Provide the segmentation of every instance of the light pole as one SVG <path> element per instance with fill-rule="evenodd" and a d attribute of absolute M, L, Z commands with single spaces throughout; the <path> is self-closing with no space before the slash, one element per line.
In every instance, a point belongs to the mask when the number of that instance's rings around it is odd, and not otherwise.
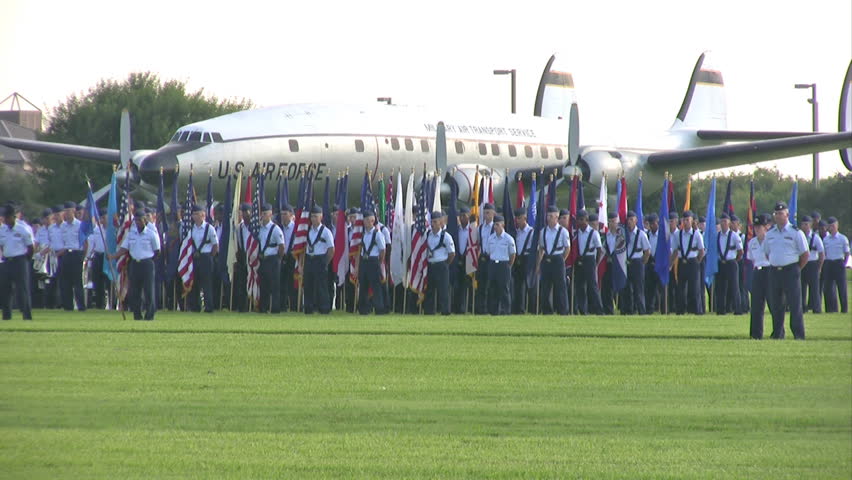
<path fill-rule="evenodd" d="M 495 75 L 511 75 L 511 113 L 516 114 L 516 72 L 515 68 L 510 70 L 494 70 L 493 73 Z"/>
<path fill-rule="evenodd" d="M 815 83 L 809 84 L 796 84 L 793 86 L 797 89 L 811 89 L 812 96 L 807 100 L 812 106 L 812 129 L 814 132 L 818 132 L 818 112 L 817 91 L 817 87 Z M 813 152 L 813 179 L 815 187 L 819 187 L 819 156 L 818 152 Z"/>

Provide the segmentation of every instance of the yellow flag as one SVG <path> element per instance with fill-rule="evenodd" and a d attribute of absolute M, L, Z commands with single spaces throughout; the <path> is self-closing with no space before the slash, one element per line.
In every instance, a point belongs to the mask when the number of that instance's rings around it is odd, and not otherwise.
<path fill-rule="evenodd" d="M 683 210 L 684 211 L 690 210 L 691 200 L 691 179 L 688 179 L 687 188 L 686 186 L 685 202 Z"/>
<path fill-rule="evenodd" d="M 473 191 L 472 196 L 471 206 L 470 207 L 472 220 L 475 219 L 478 225 L 479 221 L 479 201 L 480 181 L 480 177 L 479 172 L 477 167 L 474 179 Z"/>

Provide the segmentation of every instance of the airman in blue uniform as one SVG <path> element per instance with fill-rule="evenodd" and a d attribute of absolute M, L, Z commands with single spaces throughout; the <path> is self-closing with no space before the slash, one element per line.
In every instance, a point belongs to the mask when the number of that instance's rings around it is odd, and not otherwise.
<path fill-rule="evenodd" d="M 774 209 L 774 226 L 769 228 L 762 246 L 770 262 L 770 277 L 768 298 L 770 303 L 773 321 L 773 331 L 771 337 L 775 339 L 783 339 L 785 335 L 784 320 L 785 310 L 784 297 L 790 312 L 790 326 L 795 338 L 805 340 L 805 332 L 802 307 L 800 272 L 808 259 L 808 248 L 804 234 L 789 222 L 787 205 L 783 202 L 777 202 Z"/>
<path fill-rule="evenodd" d="M 548 314 L 556 312 L 560 315 L 566 315 L 568 311 L 568 306 L 565 267 L 565 261 L 570 253 L 570 242 L 568 230 L 558 224 L 559 211 L 555 206 L 547 207 L 546 219 L 547 225 L 540 231 L 540 239 L 538 247 L 538 262 L 537 269 L 540 273 L 540 301 L 542 312 Z M 553 303 L 551 304 L 551 294 Z"/>
<path fill-rule="evenodd" d="M 809 254 L 808 261 L 801 273 L 801 281 L 803 312 L 810 310 L 814 313 L 822 313 L 822 297 L 820 285 L 820 273 L 822 270 L 825 259 L 825 254 L 822 240 L 818 233 L 811 228 L 812 224 L 812 218 L 806 215 L 799 221 L 799 225 L 806 238 L 808 244 Z"/>
<path fill-rule="evenodd" d="M 850 243 L 846 236 L 838 231 L 839 225 L 836 217 L 828 217 L 827 222 L 827 234 L 823 240 L 825 252 L 825 280 L 824 293 L 826 301 L 826 312 L 838 312 L 838 296 L 840 311 L 848 314 L 848 302 L 845 273 L 845 269 L 850 253 Z"/>
<path fill-rule="evenodd" d="M 511 274 L 511 267 L 516 257 L 516 247 L 514 239 L 504 230 L 505 222 L 502 216 L 496 214 L 493 218 L 493 232 L 487 239 L 484 247 L 489 259 L 487 283 L 488 295 L 488 307 L 490 315 L 507 315 L 511 313 L 511 294 L 510 290 Z"/>
<path fill-rule="evenodd" d="M 766 229 L 771 225 L 768 215 L 759 215 L 754 220 L 754 228 L 755 236 L 748 242 L 748 256 L 752 260 L 753 276 L 751 284 L 750 323 L 750 337 L 754 339 L 762 339 L 764 332 L 764 313 L 766 305 L 766 296 L 769 286 L 769 278 L 770 264 L 762 245 L 765 240 Z"/>
<path fill-rule="evenodd" d="M 452 237 L 443 227 L 443 212 L 436 211 L 431 214 L 431 228 L 427 233 L 427 260 L 428 264 L 426 293 L 424 307 L 424 313 L 430 315 L 434 314 L 436 309 L 443 315 L 450 315 L 450 292 L 449 265 L 455 256 L 456 249 Z"/>
<path fill-rule="evenodd" d="M 30 286 L 31 266 L 29 260 L 33 254 L 34 237 L 31 230 L 24 226 L 23 222 L 17 220 L 15 208 L 9 204 L 0 208 L 0 217 L 2 221 L 0 228 L 0 278 L 0 306 L 3 320 L 11 320 L 11 295 L 14 288 L 18 308 L 21 309 L 23 320 L 32 320 Z"/>

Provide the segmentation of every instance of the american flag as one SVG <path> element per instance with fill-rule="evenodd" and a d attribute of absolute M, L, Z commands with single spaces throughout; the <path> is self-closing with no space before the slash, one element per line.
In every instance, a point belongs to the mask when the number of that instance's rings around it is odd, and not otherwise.
<path fill-rule="evenodd" d="M 353 284 L 357 283 L 356 261 L 360 255 L 360 251 L 363 234 L 363 209 L 368 207 L 367 201 L 372 208 L 373 202 L 372 193 L 369 182 L 369 174 L 365 170 L 364 179 L 362 184 L 361 197 L 361 202 L 362 210 L 356 214 L 356 218 L 354 223 L 351 227 L 351 238 L 349 246 L 349 272 L 350 280 Z"/>
<path fill-rule="evenodd" d="M 187 188 L 186 200 L 183 206 L 183 215 L 181 221 L 181 237 L 182 241 L 178 261 L 178 273 L 183 285 L 183 295 L 184 297 L 192 290 L 194 278 L 194 268 L 193 256 L 195 252 L 195 247 L 193 242 L 191 233 L 192 229 L 192 208 L 195 203 L 195 195 L 191 171 Z"/>
<path fill-rule="evenodd" d="M 247 271 L 247 293 L 256 309 L 259 307 L 260 298 L 259 285 L 259 276 L 258 272 L 260 261 L 260 227 L 261 195 L 260 188 L 254 188 L 249 227 L 249 235 L 246 241 Z M 258 176 L 256 183 L 260 181 Z"/>
<path fill-rule="evenodd" d="M 414 231 L 412 241 L 411 267 L 410 271 L 409 287 L 418 294 L 418 303 L 422 302 L 425 292 L 426 287 L 427 265 L 427 225 L 425 203 L 426 178 L 424 173 L 421 183 L 421 188 L 417 195 L 417 201 L 414 207 L 415 213 Z"/>
<path fill-rule="evenodd" d="M 312 183 L 311 173 L 307 173 L 304 182 L 303 188 L 300 188 L 299 197 L 297 200 L 297 213 L 292 252 L 294 256 L 302 255 L 305 251 L 307 243 L 307 235 L 310 225 L 310 213 L 312 193 Z"/>
<path fill-rule="evenodd" d="M 129 231 L 132 224 L 132 219 L 129 212 L 130 192 L 128 181 L 125 181 L 124 195 L 118 195 L 118 212 L 117 217 L 114 221 L 117 229 L 117 239 L 116 244 L 120 246 Z M 116 267 L 119 274 L 119 281 L 118 290 L 119 302 L 123 302 L 129 290 L 129 273 L 127 267 L 129 263 L 130 256 L 129 251 L 121 254 L 116 261 Z"/>

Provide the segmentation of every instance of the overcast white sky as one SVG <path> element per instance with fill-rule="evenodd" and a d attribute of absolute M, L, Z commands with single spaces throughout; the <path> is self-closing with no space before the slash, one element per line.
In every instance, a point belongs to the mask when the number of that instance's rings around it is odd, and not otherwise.
<path fill-rule="evenodd" d="M 510 2 L 446 1 L 274 2 L 249 0 L 221 2 L 169 1 L 124 2 L 92 0 L 62 1 L 0 0 L 0 99 L 16 90 L 46 111 L 74 93 L 84 92 L 102 78 L 124 79 L 132 71 L 153 71 L 165 79 L 178 78 L 219 97 L 249 98 L 260 106 L 308 102 L 371 102 L 380 96 L 392 96 L 396 104 L 454 106 L 485 113 L 509 111 L 509 78 L 493 76 L 493 68 L 518 69 L 518 114 L 530 116 L 540 74 L 552 52 L 566 58 L 575 79 L 581 111 L 581 144 L 619 143 L 619 139 L 669 127 L 680 105 L 693 64 L 702 51 L 711 50 L 714 65 L 723 71 L 727 92 L 729 129 L 811 130 L 809 90 L 794 90 L 793 83 L 817 83 L 821 131 L 837 131 L 839 90 L 852 53 L 852 1 L 822 0 L 807 3 L 784 0 L 647 1 L 536 1 Z M 778 162 L 780 169 L 810 178 L 810 156 Z M 822 176 L 844 170 L 836 151 L 821 155 Z"/>

